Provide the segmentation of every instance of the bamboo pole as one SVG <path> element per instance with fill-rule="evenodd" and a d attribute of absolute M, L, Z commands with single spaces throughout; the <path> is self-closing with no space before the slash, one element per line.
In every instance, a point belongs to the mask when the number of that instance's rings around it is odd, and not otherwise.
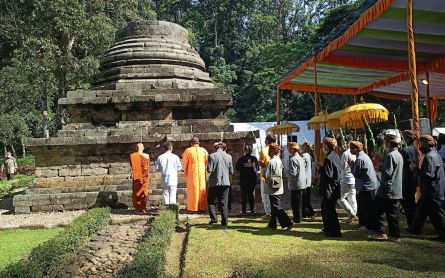
<path fill-rule="evenodd" d="M 428 70 L 426 73 L 426 83 L 427 81 L 426 88 L 426 101 L 427 113 L 429 121 L 430 130 L 430 134 L 432 134 L 432 117 L 430 107 L 431 109 L 430 103 L 431 105 L 430 92 L 430 78 Z"/>
<path fill-rule="evenodd" d="M 317 64 L 315 60 L 314 67 L 314 84 L 315 112 L 315 116 L 318 116 L 319 110 L 319 102 L 318 85 Z M 319 129 L 315 129 L 315 156 L 316 163 L 321 163 L 320 159 L 321 151 L 320 153 L 321 148 L 320 144 L 321 140 L 320 129 L 318 128 Z"/>
<path fill-rule="evenodd" d="M 406 0 L 407 20 L 408 47 L 409 75 L 410 73 L 411 88 L 412 113 L 413 127 L 413 131 L 419 139 L 420 131 L 419 120 L 418 97 L 417 70 L 416 65 L 416 59 L 415 40 L 413 28 L 413 0 Z M 416 143 L 416 148 L 419 164 L 420 167 L 421 155 L 419 149 L 418 143 Z"/>

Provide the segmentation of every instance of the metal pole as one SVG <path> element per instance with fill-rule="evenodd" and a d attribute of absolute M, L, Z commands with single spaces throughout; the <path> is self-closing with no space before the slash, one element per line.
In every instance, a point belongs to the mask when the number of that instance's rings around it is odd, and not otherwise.
<path fill-rule="evenodd" d="M 406 0 L 407 19 L 407 23 L 408 45 L 408 52 L 409 70 L 411 85 L 411 93 L 412 109 L 413 131 L 419 139 L 420 131 L 419 120 L 418 97 L 417 70 L 416 67 L 416 59 L 415 40 L 413 28 L 413 11 L 412 7 L 413 3 L 413 0 Z M 417 142 L 416 145 L 417 153 L 418 157 L 419 165 L 420 167 L 421 156 Z"/>
<path fill-rule="evenodd" d="M 427 112 L 429 121 L 430 131 L 432 135 L 432 116 L 430 108 L 431 108 L 430 90 L 430 79 L 429 72 L 426 72 L 426 83 L 427 81 L 426 88 L 426 102 Z"/>

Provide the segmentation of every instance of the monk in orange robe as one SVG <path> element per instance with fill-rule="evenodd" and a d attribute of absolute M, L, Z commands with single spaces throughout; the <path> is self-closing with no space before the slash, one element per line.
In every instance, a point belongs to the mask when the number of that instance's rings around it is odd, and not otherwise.
<path fill-rule="evenodd" d="M 207 200 L 206 177 L 206 167 L 208 160 L 208 153 L 205 148 L 199 146 L 199 137 L 193 137 L 191 141 L 191 147 L 187 148 L 183 153 L 184 173 L 186 177 L 187 196 L 186 201 L 186 210 L 194 212 L 207 210 Z"/>
<path fill-rule="evenodd" d="M 148 154 L 144 153 L 144 145 L 140 143 L 137 146 L 134 152 L 130 156 L 130 161 L 132 169 L 133 193 L 133 205 L 136 211 L 142 213 L 147 213 L 148 186 L 149 188 L 149 163 L 150 159 Z"/>

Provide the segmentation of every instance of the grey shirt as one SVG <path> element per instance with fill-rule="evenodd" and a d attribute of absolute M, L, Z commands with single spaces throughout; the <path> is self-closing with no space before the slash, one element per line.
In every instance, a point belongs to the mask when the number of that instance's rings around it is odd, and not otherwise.
<path fill-rule="evenodd" d="M 209 187 L 218 186 L 230 186 L 230 177 L 233 173 L 233 168 L 232 157 L 224 152 L 223 150 L 219 149 L 217 151 L 209 155 L 208 163 L 206 169 L 209 174 L 210 172 L 209 181 Z"/>
<path fill-rule="evenodd" d="M 351 172 L 355 178 L 355 184 L 357 192 L 377 190 L 379 184 L 375 170 L 372 162 L 370 158 L 364 151 L 360 151 L 356 157 L 354 164 L 352 165 Z"/>
<path fill-rule="evenodd" d="M 289 158 L 288 165 L 288 186 L 289 190 L 301 190 L 306 188 L 306 175 L 305 162 L 301 156 L 299 155 L 301 154 L 296 153 L 295 155 Z"/>
<path fill-rule="evenodd" d="M 343 184 L 348 184 L 353 185 L 355 184 L 355 180 L 353 174 L 351 173 L 351 169 L 348 163 L 349 158 L 355 162 L 356 156 L 351 154 L 350 149 L 346 149 L 348 150 L 344 151 L 341 157 L 341 181 L 339 181 Z"/>
<path fill-rule="evenodd" d="M 311 157 L 309 153 L 304 153 L 301 155 L 305 163 L 305 172 L 306 184 L 305 188 L 311 187 L 312 179 L 312 161 Z"/>
<path fill-rule="evenodd" d="M 265 175 L 266 181 L 264 189 L 264 194 L 269 195 L 282 195 L 284 190 L 283 189 L 283 183 L 281 182 L 280 188 L 272 188 L 269 184 L 268 186 L 267 179 L 271 176 L 278 176 L 282 177 L 283 165 L 281 160 L 278 155 L 275 155 L 268 163 L 266 168 L 265 171 Z"/>
<path fill-rule="evenodd" d="M 382 169 L 382 175 L 380 185 L 377 191 L 376 197 L 377 196 L 388 199 L 402 199 L 402 191 L 403 169 L 403 158 L 397 148 L 392 148 L 385 158 L 384 163 Z"/>

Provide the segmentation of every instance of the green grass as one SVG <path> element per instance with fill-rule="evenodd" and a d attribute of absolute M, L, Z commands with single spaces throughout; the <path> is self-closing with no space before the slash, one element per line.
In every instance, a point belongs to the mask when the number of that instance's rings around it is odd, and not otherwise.
<path fill-rule="evenodd" d="M 40 244 L 52 238 L 60 233 L 64 228 L 57 228 L 55 229 L 50 229 L 28 230 L 20 229 L 16 230 L 4 231 L 0 231 L 0 272 L 5 269 L 7 265 L 14 263 L 18 261 L 26 255 L 34 248 Z"/>
<path fill-rule="evenodd" d="M 427 237 L 402 234 L 402 243 L 380 242 L 367 241 L 368 233 L 357 231 L 355 225 L 342 225 L 343 237 L 338 240 L 325 237 L 320 230 L 322 226 L 321 222 L 304 222 L 292 231 L 285 231 L 281 230 L 273 231 L 266 229 L 266 222 L 256 217 L 230 218 L 228 230 L 207 227 L 208 219 L 192 220 L 186 257 L 185 277 L 445 277 L 445 244 L 430 241 Z M 434 234 L 429 223 L 424 231 L 430 236 Z"/>
<path fill-rule="evenodd" d="M 17 174 L 12 181 L 2 180 L 0 180 L 0 197 L 6 195 L 8 195 L 12 191 L 19 188 L 29 187 L 33 182 L 35 178 L 35 176 L 31 176 Z"/>

